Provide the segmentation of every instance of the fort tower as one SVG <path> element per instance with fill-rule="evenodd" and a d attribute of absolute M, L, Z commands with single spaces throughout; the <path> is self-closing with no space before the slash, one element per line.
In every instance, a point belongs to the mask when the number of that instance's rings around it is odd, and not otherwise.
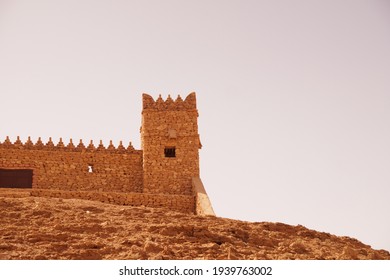
<path fill-rule="evenodd" d="M 196 97 L 195 93 L 191 93 L 183 100 L 179 95 L 174 101 L 170 96 L 164 101 L 160 95 L 156 101 L 148 94 L 143 94 L 143 107 L 142 116 L 141 139 L 143 154 L 143 168 L 144 172 L 143 176 L 144 188 L 144 193 L 155 193 L 188 195 L 192 195 L 192 177 L 199 177 L 199 155 L 198 151 L 201 147 L 198 131 L 198 127 L 197 123 L 198 113 L 196 106 Z"/>

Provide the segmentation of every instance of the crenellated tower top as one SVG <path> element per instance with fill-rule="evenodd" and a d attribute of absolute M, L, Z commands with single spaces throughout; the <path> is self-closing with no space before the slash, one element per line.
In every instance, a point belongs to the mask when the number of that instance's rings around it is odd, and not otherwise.
<path fill-rule="evenodd" d="M 186 110 L 196 110 L 196 97 L 195 92 L 192 92 L 186 97 L 184 101 L 183 100 L 179 94 L 175 101 L 173 100 L 169 94 L 167 98 L 164 102 L 160 94 L 156 101 L 155 101 L 151 95 L 144 93 L 143 96 L 143 109 L 148 109 L 160 111 L 169 110 L 177 111 Z"/>

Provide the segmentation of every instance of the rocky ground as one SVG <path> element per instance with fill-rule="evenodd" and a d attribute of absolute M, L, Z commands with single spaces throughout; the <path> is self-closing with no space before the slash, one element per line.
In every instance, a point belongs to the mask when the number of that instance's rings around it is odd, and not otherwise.
<path fill-rule="evenodd" d="M 172 212 L 161 209 L 112 205 L 96 202 L 72 199 L 67 200 L 63 199 L 31 197 L 28 192 L 23 192 L 10 194 L 3 190 L 0 194 L 0 259 L 390 259 L 390 253 L 383 250 L 374 250 L 369 246 L 349 237 L 340 237 L 327 233 L 314 231 L 301 226 L 292 226 L 280 223 L 261 222 L 256 223 L 213 217 L 203 217 Z"/>

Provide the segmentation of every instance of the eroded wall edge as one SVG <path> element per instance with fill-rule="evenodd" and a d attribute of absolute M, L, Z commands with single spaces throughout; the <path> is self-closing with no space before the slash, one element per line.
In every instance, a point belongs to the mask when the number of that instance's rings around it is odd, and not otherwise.
<path fill-rule="evenodd" d="M 195 196 L 195 214 L 203 216 L 209 215 L 212 216 L 216 216 L 210 201 L 200 177 L 193 177 L 192 180 L 193 192 Z"/>

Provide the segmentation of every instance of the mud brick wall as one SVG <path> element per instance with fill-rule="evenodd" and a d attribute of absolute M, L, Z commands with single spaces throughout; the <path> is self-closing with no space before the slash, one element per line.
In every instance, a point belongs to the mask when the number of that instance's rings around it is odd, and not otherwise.
<path fill-rule="evenodd" d="M 82 142 L 76 147 L 71 141 L 66 147 L 61 141 L 55 146 L 50 139 L 47 144 L 43 144 L 39 138 L 37 144 L 33 144 L 30 139 L 24 144 L 19 139 L 14 143 L 10 143 L 8 136 L 4 143 L 0 143 L 0 169 L 33 169 L 33 188 L 46 189 L 54 189 L 70 191 L 79 191 L 83 190 L 123 192 L 142 192 L 143 186 L 142 151 L 134 150 L 131 145 L 126 149 L 121 145 L 117 148 L 113 147 L 111 143 L 107 150 L 101 143 L 96 149 L 92 142 L 86 148 Z"/>
<path fill-rule="evenodd" d="M 157 208 L 164 208 L 175 211 L 186 213 L 195 213 L 195 196 L 179 195 L 162 195 L 156 194 L 134 193 L 103 192 L 83 191 L 65 191 L 55 190 L 33 189 L 31 193 L 33 196 L 61 198 L 68 199 L 72 198 L 79 199 L 83 199 L 115 204 L 137 206 L 143 206 Z"/>
<path fill-rule="evenodd" d="M 149 94 L 143 94 L 143 102 L 141 136 L 142 150 L 135 150 L 131 144 L 126 148 L 121 144 L 116 148 L 111 143 L 106 149 L 101 142 L 96 148 L 92 141 L 87 146 L 81 141 L 76 145 L 71 141 L 66 146 L 61 139 L 57 144 L 52 143 L 51 137 L 45 145 L 40 138 L 34 144 L 30 138 L 24 143 L 18 138 L 13 144 L 7 136 L 4 142 L 0 142 L 0 169 L 33 169 L 32 188 L 31 193 L 36 196 L 45 196 L 63 198 L 75 198 L 86 199 L 125 205 L 156 207 L 162 207 L 177 211 L 210 215 L 214 214 L 205 191 L 198 188 L 193 188 L 192 178 L 199 178 L 199 155 L 198 151 L 201 147 L 198 131 L 196 99 L 195 93 L 191 93 L 183 100 L 179 95 L 174 101 L 170 96 L 164 101 L 160 96 L 155 101 Z"/>
<path fill-rule="evenodd" d="M 192 195 L 192 177 L 199 177 L 199 155 L 198 151 L 201 146 L 199 138 L 197 121 L 198 115 L 196 104 L 195 94 L 193 92 L 183 101 L 180 96 L 174 101 L 168 96 L 167 100 L 163 102 L 161 95 L 155 102 L 152 97 L 146 94 L 143 95 L 143 105 L 141 134 L 143 154 L 144 170 L 144 193 L 150 193 L 179 194 Z M 175 147 L 175 157 L 166 157 L 164 149 Z"/>

